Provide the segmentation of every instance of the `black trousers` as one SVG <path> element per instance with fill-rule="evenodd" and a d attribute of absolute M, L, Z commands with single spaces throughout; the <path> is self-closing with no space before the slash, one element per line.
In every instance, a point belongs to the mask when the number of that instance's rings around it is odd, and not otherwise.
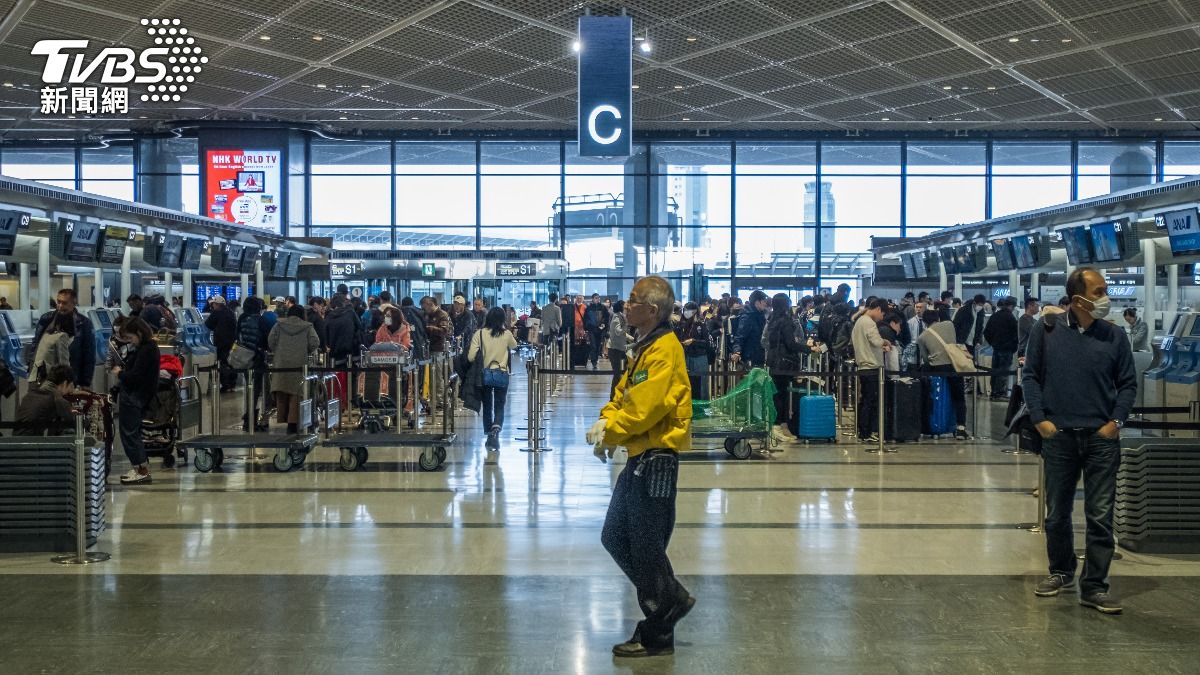
<path fill-rule="evenodd" d="M 217 346 L 216 350 L 216 354 L 218 365 L 219 383 L 220 389 L 231 389 L 236 386 L 237 377 L 235 372 L 231 369 L 228 363 L 228 358 L 232 348 L 232 344 L 227 346 Z"/>
<path fill-rule="evenodd" d="M 879 381 L 878 370 L 857 370 L 859 381 L 859 392 L 857 412 L 857 427 L 859 438 L 864 439 L 879 431 L 878 426 L 879 400 Z"/>
<path fill-rule="evenodd" d="M 589 359 L 593 367 L 596 367 L 602 354 L 605 339 L 603 331 L 597 329 L 589 330 L 590 348 Z"/>
<path fill-rule="evenodd" d="M 776 390 L 774 397 L 774 403 L 777 415 L 776 425 L 787 425 L 790 423 L 793 413 L 789 404 L 789 392 L 788 390 L 792 383 L 792 378 L 788 376 L 782 376 L 772 375 L 772 380 Z"/>
<path fill-rule="evenodd" d="M 676 578 L 666 552 L 675 522 L 676 481 L 678 469 L 677 460 L 673 457 L 649 460 L 640 455 L 630 458 L 618 477 L 602 531 L 602 544 L 636 588 L 638 602 L 645 618 L 637 626 L 635 635 L 648 649 L 673 646 L 675 613 L 687 602 L 689 594 Z M 650 464 L 663 462 L 662 470 L 670 471 L 668 497 L 651 497 L 651 471 Z M 647 465 L 640 473 L 638 469 L 643 463 Z"/>
<path fill-rule="evenodd" d="M 623 373 L 625 367 L 626 355 L 625 350 L 609 348 L 609 357 L 612 368 L 614 372 L 610 387 L 610 400 L 615 398 L 615 389 Z"/>

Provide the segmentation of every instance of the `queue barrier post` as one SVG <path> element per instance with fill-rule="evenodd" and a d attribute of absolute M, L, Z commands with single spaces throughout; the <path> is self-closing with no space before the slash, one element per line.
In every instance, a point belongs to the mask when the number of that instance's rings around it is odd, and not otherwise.
<path fill-rule="evenodd" d="M 545 452 L 551 452 L 551 448 L 543 447 L 541 443 L 542 428 L 539 407 L 542 394 L 542 385 L 537 359 L 528 359 L 527 368 L 529 380 L 527 384 L 528 445 L 529 446 L 519 450 L 535 455 Z"/>
<path fill-rule="evenodd" d="M 63 565 L 86 565 L 109 560 L 112 556 L 105 552 L 87 552 L 87 521 L 88 505 L 86 476 L 88 471 L 83 423 L 83 415 L 75 415 L 76 428 L 73 445 L 76 457 L 75 486 L 75 521 L 76 549 L 74 553 L 55 556 L 50 561 Z"/>

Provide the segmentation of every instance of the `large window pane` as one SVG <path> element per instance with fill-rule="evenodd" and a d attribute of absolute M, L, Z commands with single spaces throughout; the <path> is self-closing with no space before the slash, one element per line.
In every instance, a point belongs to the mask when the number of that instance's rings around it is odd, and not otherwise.
<path fill-rule="evenodd" d="M 647 231 L 646 227 L 619 227 L 602 230 L 578 227 L 568 227 L 566 231 L 565 259 L 569 261 L 572 276 L 619 278 L 635 278 L 646 275 L 645 262 Z"/>
<path fill-rule="evenodd" d="M 474 250 L 476 244 L 475 227 L 421 227 L 397 226 L 396 237 L 396 250 L 436 249 L 453 249 Z"/>
<path fill-rule="evenodd" d="M 481 228 L 481 248 L 485 250 L 528 249 L 552 249 L 557 248 L 557 239 L 554 228 L 548 225 L 540 226 L 509 226 L 485 227 Z"/>
<path fill-rule="evenodd" d="M 737 151 L 736 171 L 740 174 L 814 174 L 816 170 L 816 143 L 806 143 L 775 144 L 739 142 L 736 147 Z"/>
<path fill-rule="evenodd" d="M 140 145 L 137 171 L 142 174 L 153 173 L 184 173 L 193 174 L 198 173 L 198 140 L 194 138 L 170 138 L 144 138 L 140 140 Z"/>
<path fill-rule="evenodd" d="M 1155 148 L 1153 143 L 1124 142 L 1080 142 L 1079 147 L 1079 177 L 1078 198 L 1092 197 L 1150 184 L 1156 180 Z"/>
<path fill-rule="evenodd" d="M 907 228 L 934 226 L 944 226 L 981 221 L 985 218 L 986 177 L 936 176 L 910 176 L 907 180 Z"/>
<path fill-rule="evenodd" d="M 391 225 L 391 180 L 385 176 L 311 176 L 312 201 L 312 225 Z"/>
<path fill-rule="evenodd" d="M 306 218 L 305 207 L 305 196 L 306 184 L 304 175 L 290 175 L 288 179 L 288 208 L 287 212 L 288 226 L 288 236 L 295 237 L 305 237 L 305 222 Z"/>
<path fill-rule="evenodd" d="M 397 174 L 474 174 L 476 170 L 476 143 L 407 142 L 397 141 L 395 145 L 395 169 Z"/>
<path fill-rule="evenodd" d="M 675 173 L 666 177 L 654 177 L 650 180 L 657 182 L 665 191 L 665 202 L 651 215 L 653 225 L 673 225 L 677 223 L 688 226 L 730 225 L 732 215 L 731 180 L 728 175 L 713 175 L 705 172 L 706 167 L 690 167 L 694 171 Z M 662 220 L 665 213 L 667 220 Z"/>
<path fill-rule="evenodd" d="M 134 201 L 134 184 L 132 180 L 124 181 L 86 180 L 82 182 L 82 191 L 89 193 L 113 198 L 131 202 Z"/>
<path fill-rule="evenodd" d="M 647 146 L 640 144 L 633 144 L 630 157 L 583 157 L 578 155 L 578 142 L 567 142 L 566 147 L 566 174 L 639 174 L 647 172 Z"/>
<path fill-rule="evenodd" d="M 661 174 L 687 173 L 730 174 L 732 151 L 729 143 L 684 144 L 665 144 L 655 144 L 652 148 L 651 173 Z"/>
<path fill-rule="evenodd" d="M 435 175 L 431 176 L 400 176 L 395 179 L 396 191 L 396 226 L 471 226 L 472 232 L 476 221 L 475 176 L 459 176 Z"/>
<path fill-rule="evenodd" d="M 125 146 L 112 146 L 105 148 L 90 148 L 82 150 L 82 167 L 81 171 L 83 179 L 113 179 L 132 180 L 134 176 L 133 157 L 133 149 L 131 145 Z"/>
<path fill-rule="evenodd" d="M 822 181 L 829 184 L 829 199 L 823 199 L 823 215 L 828 219 L 823 221 L 825 225 L 875 227 L 900 227 L 900 177 L 874 176 L 825 176 Z"/>
<path fill-rule="evenodd" d="M 72 181 L 72 187 L 75 176 L 75 153 L 73 149 L 48 148 L 4 148 L 0 153 L 0 174 L 22 179 L 42 181 Z"/>
<path fill-rule="evenodd" d="M 317 237 L 332 237 L 335 243 L 335 248 L 345 250 L 385 250 L 391 248 L 391 241 L 390 228 L 350 227 L 312 227 L 310 236 Z"/>
<path fill-rule="evenodd" d="M 731 241 L 731 227 L 707 227 L 663 228 L 651 228 L 651 249 L 650 272 L 654 274 L 668 274 L 672 272 L 690 273 L 693 265 L 698 264 L 710 271 L 719 268 L 729 269 L 730 263 Z"/>
<path fill-rule="evenodd" d="M 816 179 L 810 176 L 738 176 L 737 181 L 737 214 L 736 221 L 740 232 L 742 227 L 767 226 L 798 226 L 806 224 L 815 225 Z"/>
<path fill-rule="evenodd" d="M 853 143 L 825 143 L 822 147 L 822 174 L 882 174 L 887 175 L 900 173 L 900 143 L 881 143 L 855 142 Z"/>
<path fill-rule="evenodd" d="M 481 180 L 481 212 L 482 224 L 486 226 L 510 225 L 521 226 L 547 226 L 553 221 L 554 205 L 561 198 L 559 176 L 484 176 Z"/>
<path fill-rule="evenodd" d="M 387 174 L 391 172 L 391 147 L 389 143 L 344 142 L 315 139 L 311 142 L 312 174 Z"/>
<path fill-rule="evenodd" d="M 1164 172 L 1168 178 L 1172 176 L 1188 176 L 1200 174 L 1200 142 L 1192 141 L 1167 141 L 1164 145 Z"/>
<path fill-rule="evenodd" d="M 982 175 L 986 174 L 986 145 L 982 143 L 909 143 L 907 147 L 907 170 L 910 175 Z"/>
<path fill-rule="evenodd" d="M 998 176 L 993 178 L 992 191 L 992 217 L 998 217 L 1068 202 L 1070 201 L 1070 188 L 1071 180 L 1069 176 Z"/>
<path fill-rule="evenodd" d="M 744 227 L 738 226 L 736 233 L 737 264 L 741 266 L 763 263 L 769 263 L 781 256 L 793 258 L 795 253 L 814 253 L 817 239 L 817 229 L 813 227 Z M 823 249 L 827 254 L 833 251 L 835 229 L 824 229 L 822 240 Z M 783 269 L 782 273 L 788 273 L 789 267 Z"/>
<path fill-rule="evenodd" d="M 993 174 L 1014 175 L 1069 175 L 1071 171 L 1071 148 L 1069 142 L 1045 143 L 1010 142 L 995 142 L 993 146 Z"/>
<path fill-rule="evenodd" d="M 872 246 L 871 237 L 900 237 L 900 228 L 851 228 L 843 227 L 834 230 L 834 253 L 865 253 L 871 250 Z"/>
<path fill-rule="evenodd" d="M 487 174 L 559 174 L 561 169 L 560 143 L 531 143 L 487 142 L 481 144 L 481 172 Z"/>

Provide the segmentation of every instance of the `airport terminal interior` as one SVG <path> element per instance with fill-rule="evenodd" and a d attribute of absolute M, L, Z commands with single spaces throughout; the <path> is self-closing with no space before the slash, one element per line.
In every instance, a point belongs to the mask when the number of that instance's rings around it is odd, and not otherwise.
<path fill-rule="evenodd" d="M 1200 661 L 1200 23 L 1195 0 L 258 0 L 0 0 L 0 598 L 0 673 L 253 673 L 1194 673 Z"/>

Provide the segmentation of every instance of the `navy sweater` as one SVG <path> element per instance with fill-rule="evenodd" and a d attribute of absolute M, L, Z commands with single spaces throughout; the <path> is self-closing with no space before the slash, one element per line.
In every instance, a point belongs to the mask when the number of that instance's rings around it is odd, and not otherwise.
<path fill-rule="evenodd" d="M 1052 329 L 1048 333 L 1040 320 L 1032 329 L 1029 338 L 1022 380 L 1023 393 L 1034 424 L 1049 420 L 1059 428 L 1076 428 L 1097 429 L 1112 420 L 1124 423 L 1129 415 L 1136 398 L 1137 383 L 1130 344 L 1122 330 L 1103 320 L 1096 321 L 1081 334 L 1074 316 L 1069 313 L 1054 317 Z"/>

